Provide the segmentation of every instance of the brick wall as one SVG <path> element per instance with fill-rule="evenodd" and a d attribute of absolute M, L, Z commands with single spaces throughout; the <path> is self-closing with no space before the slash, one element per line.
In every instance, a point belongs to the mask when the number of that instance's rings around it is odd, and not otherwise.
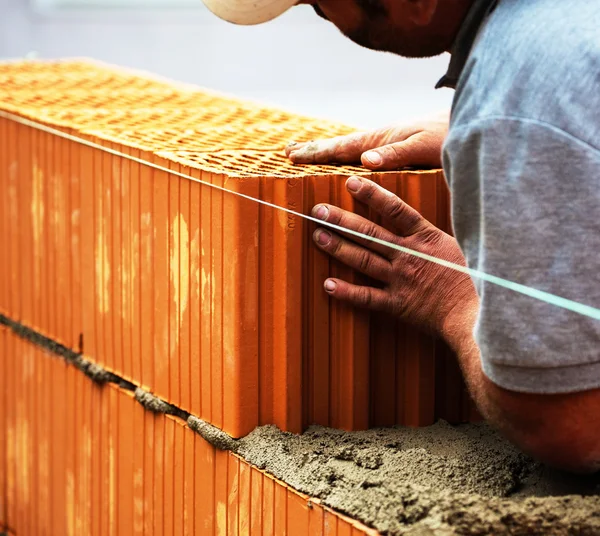
<path fill-rule="evenodd" d="M 453 359 L 439 342 L 389 318 L 352 309 L 328 299 L 321 282 L 329 275 L 360 281 L 361 277 L 315 249 L 310 242 L 314 225 L 298 217 L 201 184 L 195 179 L 306 214 L 316 202 L 331 202 L 367 215 L 344 190 L 348 174 L 366 175 L 396 193 L 441 228 L 450 230 L 447 192 L 441 171 L 371 174 L 360 168 L 325 166 L 293 166 L 281 153 L 287 139 L 303 140 L 349 133 L 350 127 L 303 117 L 97 64 L 69 61 L 0 64 L 0 109 L 153 164 L 158 168 L 0 117 L 0 239 L 6 254 L 0 258 L 0 312 L 84 354 L 109 370 L 239 438 L 260 424 L 273 424 L 296 433 L 312 422 L 351 430 L 390 424 L 426 425 L 441 417 L 456 421 L 468 420 L 472 413 Z"/>

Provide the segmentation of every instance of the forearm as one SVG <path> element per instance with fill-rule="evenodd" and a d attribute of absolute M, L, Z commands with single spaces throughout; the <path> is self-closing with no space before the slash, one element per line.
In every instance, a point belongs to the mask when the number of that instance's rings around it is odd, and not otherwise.
<path fill-rule="evenodd" d="M 491 400 L 489 398 L 489 383 L 482 370 L 480 351 L 474 337 L 474 330 L 478 312 L 479 301 L 473 288 L 473 294 L 455 305 L 447 316 L 442 328 L 442 336 L 453 351 L 458 361 L 469 391 L 479 410 L 486 420 L 492 420 L 494 413 Z"/>
<path fill-rule="evenodd" d="M 596 391 L 558 395 L 542 395 L 516 392 L 499 387 L 487 378 L 482 368 L 481 354 L 473 335 L 479 304 L 476 294 L 454 307 L 446 320 L 442 335 L 456 354 L 470 393 L 483 417 L 523 451 L 551 465 L 568 470 L 586 472 L 600 469 L 600 393 Z"/>
<path fill-rule="evenodd" d="M 508 408 L 507 397 L 502 391 L 506 393 L 511 393 L 496 386 L 487 378 L 483 371 L 480 350 L 474 338 L 474 331 L 479 305 L 479 301 L 474 291 L 473 296 L 454 307 L 445 322 L 443 337 L 454 352 L 457 358 L 469 391 L 481 415 L 491 424 L 498 428 L 511 439 L 518 439 L 518 430 L 524 426 L 518 418 L 507 418 L 506 412 Z"/>

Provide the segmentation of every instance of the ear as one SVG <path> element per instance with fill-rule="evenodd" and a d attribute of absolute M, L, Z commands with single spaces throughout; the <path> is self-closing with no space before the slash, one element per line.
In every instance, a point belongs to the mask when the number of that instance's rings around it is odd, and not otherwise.
<path fill-rule="evenodd" d="M 439 0 L 404 0 L 407 17 L 412 23 L 418 26 L 426 26 L 430 24 L 438 8 Z"/>

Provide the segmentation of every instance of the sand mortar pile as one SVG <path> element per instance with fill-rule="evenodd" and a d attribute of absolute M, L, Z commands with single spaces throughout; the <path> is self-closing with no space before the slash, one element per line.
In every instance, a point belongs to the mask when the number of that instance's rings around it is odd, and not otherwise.
<path fill-rule="evenodd" d="M 574 476 L 552 470 L 525 456 L 486 424 L 475 424 L 453 426 L 441 421 L 433 426 L 420 429 L 401 427 L 350 433 L 316 426 L 299 435 L 282 432 L 273 426 L 261 427 L 237 442 L 236 451 L 249 462 L 281 479 L 289 485 L 387 534 L 467 534 L 471 535 L 506 534 L 600 534 L 600 475 Z"/>

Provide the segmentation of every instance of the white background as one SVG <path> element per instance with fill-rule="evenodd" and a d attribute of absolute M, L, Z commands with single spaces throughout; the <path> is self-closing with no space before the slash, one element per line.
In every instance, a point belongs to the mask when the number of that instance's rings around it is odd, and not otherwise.
<path fill-rule="evenodd" d="M 238 27 L 218 20 L 204 8 L 198 0 L 0 0 L 0 58 L 20 57 L 32 52 L 46 58 L 83 56 L 147 70 L 172 78 L 278 105 L 300 112 L 338 120 L 361 127 L 374 127 L 422 115 L 448 107 L 453 96 L 450 90 L 434 90 L 433 86 L 447 67 L 448 55 L 426 60 L 410 60 L 362 49 L 343 37 L 332 25 L 322 20 L 307 6 L 296 7 L 276 21 L 256 27 Z M 105 7 L 76 7 L 77 3 L 101 5 Z M 57 1 L 72 7 L 56 7 Z"/>

